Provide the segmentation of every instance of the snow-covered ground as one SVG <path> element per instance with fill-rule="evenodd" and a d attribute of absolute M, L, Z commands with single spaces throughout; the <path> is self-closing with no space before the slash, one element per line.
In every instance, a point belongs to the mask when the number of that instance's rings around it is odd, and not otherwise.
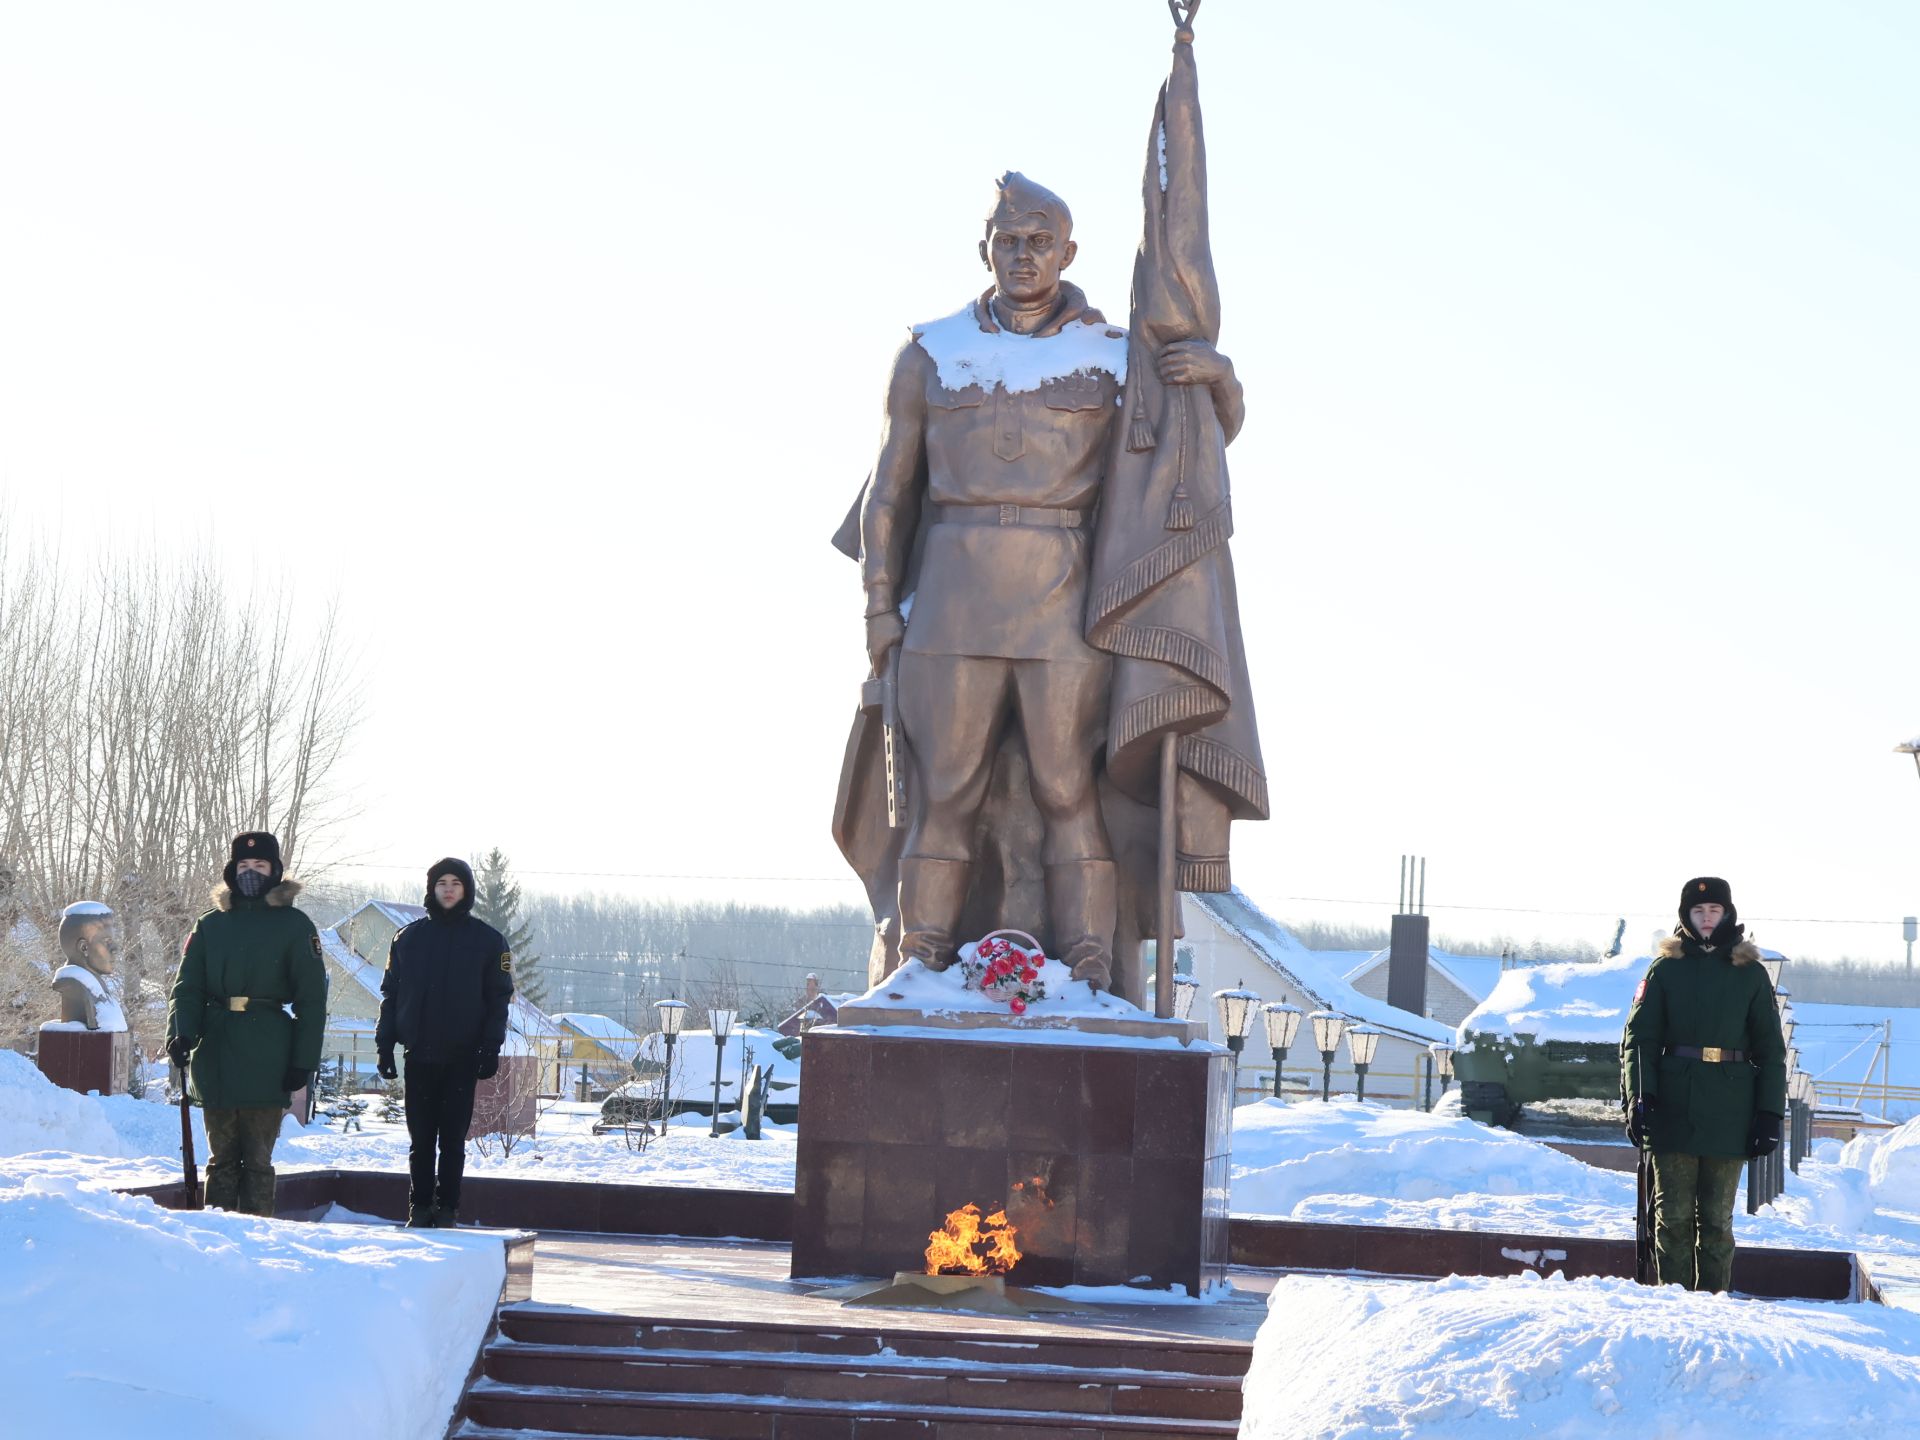
<path fill-rule="evenodd" d="M 1401 1283 L 1290 1275 L 1275 1285 L 1246 1386 L 1244 1440 L 1401 1440 L 1500 1440 L 1519 1435 L 1567 1440 L 1617 1436 L 1634 1440 L 1730 1440 L 1911 1435 L 1920 1406 L 1920 1314 L 1877 1305 L 1750 1301 L 1611 1280 L 1526 1276 Z"/>
<path fill-rule="evenodd" d="M 279 1224 L 220 1214 L 174 1215 L 107 1189 L 178 1175 L 178 1109 L 150 1102 L 74 1095 L 51 1086 L 21 1057 L 0 1051 L 0 1254 L 15 1257 L 0 1288 L 0 1393 L 33 1397 L 40 1429 L 80 1404 L 93 1433 L 183 1434 L 212 1422 L 237 1434 L 431 1434 L 452 1400 L 429 1385 L 457 1386 L 500 1281 L 497 1241 L 354 1225 Z M 1735 1210 L 1743 1243 L 1859 1251 L 1877 1275 L 1908 1279 L 1889 1306 L 1762 1303 L 1553 1276 L 1410 1283 L 1336 1276 L 1285 1278 L 1276 1286 L 1249 1387 L 1248 1436 L 1429 1437 L 1624 1435 L 1713 1440 L 1769 1429 L 1800 1436 L 1898 1432 L 1920 1407 L 1920 1120 L 1888 1133 L 1821 1145 L 1780 1199 L 1756 1217 Z M 1262 1101 L 1235 1111 L 1234 1213 L 1304 1219 L 1626 1238 L 1632 1231 L 1633 1176 L 1589 1167 L 1529 1138 L 1466 1120 L 1453 1097 L 1432 1115 L 1366 1104 Z M 537 1139 L 474 1159 L 473 1172 L 601 1182 L 785 1190 L 793 1183 L 794 1133 L 774 1126 L 762 1142 L 706 1136 L 706 1121 L 690 1116 L 641 1153 L 590 1131 L 596 1106 L 549 1105 Z M 405 1168 L 405 1128 L 368 1119 L 359 1133 L 287 1123 L 276 1159 L 283 1168 Z M 111 1318 L 132 1314 L 167 1320 L 130 1327 Z M 248 1410 L 272 1402 L 271 1422 L 249 1421 Z"/>
<path fill-rule="evenodd" d="M 324 1440 L 343 1435 L 440 1436 L 497 1298 L 505 1267 L 496 1235 L 274 1222 L 222 1212 L 174 1213 L 110 1188 L 178 1174 L 178 1111 L 140 1100 L 83 1096 L 51 1086 L 23 1056 L 0 1050 L 0 1394 L 6 1397 L 5 1433 L 186 1439 L 210 1434 Z"/>

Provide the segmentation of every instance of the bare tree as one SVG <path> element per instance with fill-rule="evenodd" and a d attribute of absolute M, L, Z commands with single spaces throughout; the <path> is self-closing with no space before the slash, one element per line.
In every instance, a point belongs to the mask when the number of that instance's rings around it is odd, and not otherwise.
<path fill-rule="evenodd" d="M 165 995 L 182 941 L 223 863 L 229 838 L 243 829 L 272 829 L 279 835 L 291 872 L 342 813 L 330 780 L 359 719 L 355 686 L 333 609 L 312 625 L 302 624 L 286 590 L 234 597 L 209 556 L 169 565 L 153 557 L 108 557 L 77 581 L 55 553 L 12 545 L 7 515 L 0 510 L 0 862 L 12 875 L 11 907 L 44 936 L 53 936 L 59 909 L 77 898 L 101 899 L 116 909 L 124 931 L 119 971 L 135 1038 L 152 1054 L 164 1023 Z"/>

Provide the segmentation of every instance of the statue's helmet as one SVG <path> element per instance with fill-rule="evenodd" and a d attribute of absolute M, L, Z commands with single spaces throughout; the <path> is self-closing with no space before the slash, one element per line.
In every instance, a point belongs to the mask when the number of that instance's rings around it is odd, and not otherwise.
<path fill-rule="evenodd" d="M 109 906 L 97 901 L 80 901 L 69 905 L 60 914 L 59 943 L 62 954 L 68 963 L 96 970 L 95 958 L 84 945 L 84 937 L 97 927 L 111 924 L 116 914 Z"/>
<path fill-rule="evenodd" d="M 1041 214 L 1051 220 L 1063 239 L 1071 232 L 1072 218 L 1066 202 L 1053 192 L 1015 171 L 1007 171 L 996 180 L 994 202 L 985 220 L 985 238 L 990 240 L 995 228 L 1028 215 Z"/>

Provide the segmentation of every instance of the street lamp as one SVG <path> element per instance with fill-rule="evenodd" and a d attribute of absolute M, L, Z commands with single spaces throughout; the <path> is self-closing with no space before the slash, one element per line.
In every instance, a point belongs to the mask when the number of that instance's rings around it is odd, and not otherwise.
<path fill-rule="evenodd" d="M 1350 1057 L 1356 1076 L 1356 1099 L 1364 1102 L 1364 1085 L 1366 1072 L 1373 1060 L 1381 1037 L 1381 1032 L 1369 1026 L 1362 1025 L 1349 1028 L 1346 1034 Z"/>
<path fill-rule="evenodd" d="M 1916 770 L 1920 772 L 1920 738 L 1915 738 L 1894 747 L 1894 753 L 1906 753 L 1913 757 L 1916 765 Z"/>
<path fill-rule="evenodd" d="M 676 999 L 657 1001 L 655 1006 L 666 1049 L 665 1069 L 663 1079 L 662 1119 L 661 1128 L 662 1139 L 666 1135 L 672 1115 L 672 1075 L 674 1048 L 685 1019 L 687 1004 Z"/>
<path fill-rule="evenodd" d="M 1289 1050 L 1297 1034 L 1303 1013 L 1293 1005 L 1281 1003 L 1271 1003 L 1263 1006 L 1263 1018 L 1268 1038 L 1275 1060 L 1274 1096 L 1283 1099 L 1283 1068 Z"/>
<path fill-rule="evenodd" d="M 1252 1027 L 1255 1009 L 1261 997 L 1241 985 L 1216 992 L 1212 996 L 1225 1041 L 1233 1057 L 1233 1076 L 1230 1103 L 1237 1103 L 1239 1058 Z"/>
<path fill-rule="evenodd" d="M 1330 1079 L 1331 1067 L 1339 1044 L 1347 1025 L 1346 1019 L 1337 1013 L 1329 1011 L 1315 1011 L 1308 1017 L 1313 1029 L 1315 1044 L 1323 1059 L 1323 1102 L 1330 1100 Z"/>
<path fill-rule="evenodd" d="M 1428 1047 L 1433 1061 L 1433 1067 L 1441 1077 L 1441 1093 L 1443 1097 L 1447 1093 L 1452 1075 L 1455 1050 L 1453 1046 L 1443 1042 L 1435 1042 Z"/>
<path fill-rule="evenodd" d="M 1190 977 L 1176 976 L 1173 981 L 1173 1017 L 1183 1020 L 1190 1018 L 1192 1008 L 1197 992 L 1197 982 Z"/>
<path fill-rule="evenodd" d="M 719 1108 L 724 1048 L 736 1019 L 736 1013 L 733 1009 L 717 1008 L 710 1010 L 710 1021 L 715 1047 L 715 1069 L 710 1137 L 719 1137 Z"/>

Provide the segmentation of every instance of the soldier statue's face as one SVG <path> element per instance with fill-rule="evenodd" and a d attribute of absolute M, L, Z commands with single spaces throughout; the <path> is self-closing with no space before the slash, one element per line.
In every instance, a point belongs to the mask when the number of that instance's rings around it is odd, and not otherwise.
<path fill-rule="evenodd" d="M 113 973 L 114 958 L 108 922 L 101 920 L 83 924 L 78 930 L 79 949 L 87 965 L 98 973 L 105 975 Z"/>
<path fill-rule="evenodd" d="M 1725 908 L 1717 903 L 1709 902 L 1692 906 L 1689 912 L 1689 919 L 1695 934 L 1703 940 L 1709 938 L 1725 917 Z"/>
<path fill-rule="evenodd" d="M 442 876 L 435 882 L 434 893 L 436 900 L 442 908 L 450 910 L 459 904 L 465 893 L 464 885 L 456 875 L 448 874 Z"/>
<path fill-rule="evenodd" d="M 1030 306 L 1050 301 L 1058 290 L 1061 272 L 1070 265 L 1078 249 L 1054 218 L 1036 211 L 995 226 L 989 238 L 981 243 L 982 258 L 994 274 L 998 294 L 1017 305 Z"/>

